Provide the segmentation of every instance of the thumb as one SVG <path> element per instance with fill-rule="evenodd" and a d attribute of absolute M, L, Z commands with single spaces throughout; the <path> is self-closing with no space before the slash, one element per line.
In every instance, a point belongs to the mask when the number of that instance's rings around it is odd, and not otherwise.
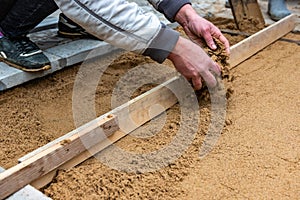
<path fill-rule="evenodd" d="M 208 88 L 213 88 L 217 85 L 217 81 L 214 75 L 208 71 L 209 72 L 202 72 L 202 74 L 201 75 L 205 82 Z"/>
<path fill-rule="evenodd" d="M 203 37 L 205 41 L 209 48 L 213 49 L 211 50 L 216 50 L 217 48 L 216 44 L 215 43 L 211 34 L 207 32 L 207 33 L 203 35 Z"/>

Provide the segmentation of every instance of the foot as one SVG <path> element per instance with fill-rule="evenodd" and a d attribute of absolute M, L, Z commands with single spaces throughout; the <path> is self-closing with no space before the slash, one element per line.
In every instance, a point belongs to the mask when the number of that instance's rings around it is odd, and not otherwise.
<path fill-rule="evenodd" d="M 270 16 L 272 20 L 277 21 L 291 14 L 291 13 L 287 8 L 285 1 L 286 0 L 269 0 L 268 7 L 268 13 Z"/>
<path fill-rule="evenodd" d="M 99 39 L 95 37 L 87 32 L 83 28 L 72 21 L 68 18 L 62 13 L 61 12 L 59 16 L 58 27 L 58 35 L 62 37 L 73 38 L 80 38 Z"/>
<path fill-rule="evenodd" d="M 51 68 L 49 59 L 42 52 L 37 45 L 36 45 L 26 37 L 14 38 L 15 39 L 8 38 L 4 36 L 0 38 L 0 61 L 3 61 L 12 66 L 21 70 L 29 72 L 34 72 L 39 71 L 46 70 Z"/>

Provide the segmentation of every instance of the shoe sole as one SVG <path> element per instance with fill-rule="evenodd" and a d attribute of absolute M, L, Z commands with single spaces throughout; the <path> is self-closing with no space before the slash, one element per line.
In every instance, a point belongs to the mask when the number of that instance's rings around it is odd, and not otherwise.
<path fill-rule="evenodd" d="M 27 72 L 36 72 L 45 71 L 51 69 L 51 66 L 50 65 L 46 65 L 41 68 L 35 69 L 29 69 L 24 67 L 11 62 L 6 60 L 2 58 L 0 58 L 0 61 L 5 63 L 13 67 L 21 70 Z"/>
<path fill-rule="evenodd" d="M 64 37 L 83 37 L 83 35 L 79 33 L 71 33 L 60 31 L 57 32 L 59 36 Z"/>

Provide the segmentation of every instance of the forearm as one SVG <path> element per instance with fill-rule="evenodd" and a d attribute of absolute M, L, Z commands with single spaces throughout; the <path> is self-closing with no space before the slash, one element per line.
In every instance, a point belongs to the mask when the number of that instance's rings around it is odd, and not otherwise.
<path fill-rule="evenodd" d="M 127 2 L 122 0 L 107 1 L 101 0 L 97 1 L 77 0 L 55 0 L 60 9 L 72 20 L 97 37 L 115 46 L 142 54 L 148 55 L 153 59 L 161 63 L 168 55 L 168 53 L 172 50 L 178 39 L 178 33 L 163 26 L 155 15 L 149 13 L 145 14 L 136 4 Z M 167 38 L 173 42 L 167 42 L 166 38 Z M 160 52 L 162 48 L 164 52 Z"/>
<path fill-rule="evenodd" d="M 180 10 L 177 13 L 174 18 L 180 25 L 184 26 L 190 21 L 192 21 L 191 17 L 195 16 L 199 16 L 198 15 L 195 10 L 194 10 L 190 4 L 185 4 L 187 5 L 182 6 Z"/>
<path fill-rule="evenodd" d="M 155 9 L 164 14 L 167 19 L 171 22 L 173 22 L 177 21 L 175 18 L 176 15 L 181 8 L 185 5 L 191 5 L 191 4 L 190 0 L 148 0 L 154 7 Z"/>

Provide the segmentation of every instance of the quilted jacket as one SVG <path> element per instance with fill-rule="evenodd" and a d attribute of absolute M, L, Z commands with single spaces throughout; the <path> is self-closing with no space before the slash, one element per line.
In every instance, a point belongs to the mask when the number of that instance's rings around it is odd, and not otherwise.
<path fill-rule="evenodd" d="M 55 0 L 61 11 L 72 20 L 84 28 L 90 33 L 99 38 L 115 46 L 144 55 L 149 56 L 154 60 L 158 62 L 163 62 L 175 46 L 179 36 L 179 33 L 169 28 L 160 22 L 158 18 L 152 13 L 145 13 L 136 3 L 130 3 L 124 0 Z M 184 5 L 190 3 L 189 0 L 148 0 L 158 11 L 164 14 L 169 21 L 174 22 L 174 18 L 179 9 Z"/>

